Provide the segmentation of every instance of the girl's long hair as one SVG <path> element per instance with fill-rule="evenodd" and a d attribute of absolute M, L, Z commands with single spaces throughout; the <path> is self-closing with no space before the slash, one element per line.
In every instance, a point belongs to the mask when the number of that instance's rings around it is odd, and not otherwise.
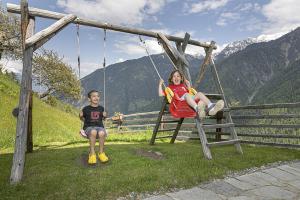
<path fill-rule="evenodd" d="M 184 83 L 185 81 L 185 80 L 184 76 L 182 72 L 178 70 L 173 70 L 175 71 L 172 71 L 169 77 L 168 82 L 170 84 L 174 84 L 172 81 L 173 76 L 177 71 L 181 77 L 181 82 L 179 83 Z"/>

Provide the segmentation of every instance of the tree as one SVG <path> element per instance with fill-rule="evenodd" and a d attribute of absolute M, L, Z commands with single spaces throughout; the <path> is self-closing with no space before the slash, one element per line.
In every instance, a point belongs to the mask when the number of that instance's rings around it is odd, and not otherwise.
<path fill-rule="evenodd" d="M 5 56 L 15 59 L 20 59 L 21 57 L 22 52 L 21 48 L 21 44 L 20 21 L 16 16 L 8 14 L 0 5 L 0 60 Z"/>
<path fill-rule="evenodd" d="M 49 50 L 42 49 L 40 52 L 35 54 L 33 60 L 33 71 L 34 77 L 37 77 L 37 83 L 42 86 L 46 88 L 46 91 L 42 94 L 40 96 L 41 99 L 46 97 L 49 95 L 54 94 L 65 98 L 80 99 L 80 81 L 77 77 L 75 72 L 70 66 L 63 62 L 56 52 Z"/>

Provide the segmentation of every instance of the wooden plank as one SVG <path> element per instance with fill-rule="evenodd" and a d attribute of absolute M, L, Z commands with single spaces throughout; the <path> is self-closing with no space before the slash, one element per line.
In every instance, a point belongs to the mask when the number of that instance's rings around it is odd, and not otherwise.
<path fill-rule="evenodd" d="M 198 115 L 197 115 L 195 119 L 198 132 L 202 148 L 203 153 L 206 159 L 212 159 L 211 151 L 210 150 L 208 146 L 207 145 L 207 139 L 204 131 L 201 124 L 201 121 Z"/>
<path fill-rule="evenodd" d="M 123 115 L 124 118 L 133 117 L 140 116 L 151 115 L 155 115 L 159 114 L 160 111 L 154 111 L 150 112 L 138 113 L 129 114 L 125 115 Z"/>
<path fill-rule="evenodd" d="M 235 119 L 285 119 L 296 118 L 300 118 L 300 115 L 298 114 L 283 114 L 269 115 L 265 115 L 261 114 L 263 115 L 232 115 L 232 118 Z"/>
<path fill-rule="evenodd" d="M 27 139 L 28 124 L 28 120 L 29 104 L 31 90 L 32 72 L 32 64 L 33 48 L 31 47 L 23 50 L 23 64 L 21 85 L 20 89 L 19 106 L 19 112 L 16 129 L 16 134 L 15 147 L 11 172 L 10 181 L 11 184 L 15 184 L 21 181 L 23 175 L 25 160 L 25 155 Z M 27 23 L 28 19 L 26 20 L 27 13 L 28 2 L 24 0 L 21 1 L 22 9 L 21 24 Z M 33 32 L 34 28 L 34 23 L 27 25 L 27 33 Z M 22 31 L 26 31 L 23 28 Z M 24 35 L 24 32 L 21 34 Z"/>
<path fill-rule="evenodd" d="M 163 129 L 156 131 L 159 132 L 168 132 L 177 130 L 173 128 L 171 129 Z"/>
<path fill-rule="evenodd" d="M 285 138 L 296 139 L 300 139 L 300 135 L 296 135 L 282 134 L 268 134 L 262 133 L 264 134 L 252 133 L 238 133 L 238 136 L 251 137 L 256 137 L 271 138 Z"/>
<path fill-rule="evenodd" d="M 215 124 L 203 125 L 203 128 L 211 129 L 222 128 L 226 128 L 233 127 L 236 125 L 233 123 L 228 123 L 224 124 Z"/>
<path fill-rule="evenodd" d="M 157 32 L 150 31 L 142 29 L 132 28 L 106 23 L 101 22 L 82 18 L 78 18 L 72 23 L 78 23 L 78 24 L 97 28 L 101 28 L 103 29 L 116 31 L 139 35 L 146 36 L 154 38 L 158 38 L 157 33 Z M 29 7 L 29 15 L 39 17 L 51 19 L 60 19 L 67 15 L 66 14 L 35 8 L 31 7 Z M 19 5 L 7 3 L 6 7 L 8 12 L 20 14 L 20 7 Z M 202 47 L 207 47 L 210 45 L 209 44 L 190 39 L 188 42 L 189 44 Z M 165 35 L 168 40 L 173 41 L 183 42 L 184 38 L 174 36 L 170 35 Z M 216 49 L 216 45 L 214 48 Z"/>
<path fill-rule="evenodd" d="M 171 138 L 172 136 L 173 135 L 170 135 L 166 136 L 159 136 L 155 138 L 158 139 Z"/>
<path fill-rule="evenodd" d="M 60 31 L 71 22 L 75 20 L 78 17 L 74 16 L 76 15 L 70 14 L 60 19 L 56 22 L 45 29 L 39 32 L 27 39 L 26 40 L 26 44 L 25 42 L 26 47 L 32 46 L 36 44 L 37 44 L 39 45 L 33 49 L 36 49 L 41 46 L 47 41 Z M 41 43 L 39 44 L 37 43 Z"/>
<path fill-rule="evenodd" d="M 150 145 L 154 145 L 156 136 L 157 136 L 158 131 L 160 124 L 160 122 L 164 113 L 166 105 L 167 105 L 167 101 L 166 98 L 163 98 L 162 102 L 162 106 L 158 116 L 156 124 L 153 130 L 153 133 L 150 141 Z"/>
<path fill-rule="evenodd" d="M 179 132 L 181 126 L 184 120 L 184 118 L 181 118 L 178 123 L 175 130 L 173 135 L 170 141 L 171 145 L 172 144 L 174 143 L 177 136 Z"/>
<path fill-rule="evenodd" d="M 157 124 L 143 124 L 141 125 L 129 125 L 123 126 L 123 125 L 119 127 L 122 128 L 127 128 L 142 127 L 153 127 Z"/>
<path fill-rule="evenodd" d="M 177 123 L 181 121 L 182 120 L 163 120 L 165 121 L 161 121 L 161 123 Z"/>
<path fill-rule="evenodd" d="M 297 129 L 300 128 L 300 124 L 235 124 L 235 127 L 246 128 L 293 128 Z"/>
<path fill-rule="evenodd" d="M 275 134 L 269 133 L 271 134 L 257 133 L 237 133 L 237 136 L 251 137 L 255 137 L 272 138 L 283 138 L 296 139 L 300 139 L 300 135 L 296 135 L 282 134 Z M 230 135 L 230 133 L 218 132 L 205 132 L 205 134 L 210 135 L 214 135 L 218 134 L 223 135 Z M 196 131 L 180 131 L 180 133 L 198 134 L 198 132 Z"/>
<path fill-rule="evenodd" d="M 207 132 L 206 130 L 205 134 L 210 135 L 222 134 L 223 135 L 230 135 L 230 133 L 226 133 L 222 132 L 218 133 L 220 132 Z M 181 131 L 178 133 L 183 133 L 194 134 L 198 134 L 198 131 L 192 131 L 188 130 L 190 131 Z"/>
<path fill-rule="evenodd" d="M 264 145 L 270 146 L 285 147 L 296 148 L 300 148 L 300 144 L 289 144 L 281 143 L 265 142 L 250 141 L 248 140 L 241 140 L 240 142 L 245 144 L 249 144 Z"/>
<path fill-rule="evenodd" d="M 216 146 L 230 145 L 235 144 L 240 142 L 240 140 L 238 139 L 235 139 L 231 140 L 223 141 L 215 142 L 207 143 L 207 144 L 209 147 Z"/>
<path fill-rule="evenodd" d="M 141 122 L 156 122 L 157 118 L 139 118 L 135 119 L 123 120 L 123 124 L 135 123 L 138 122 L 136 123 Z"/>
<path fill-rule="evenodd" d="M 124 130 L 120 129 L 122 130 L 117 131 L 119 130 L 115 130 L 114 132 L 122 134 L 125 133 L 133 133 L 140 132 L 151 131 L 153 130 L 147 129 L 143 129 L 129 130 Z"/>
<path fill-rule="evenodd" d="M 282 108 L 300 108 L 300 102 L 297 102 L 293 103 L 283 103 L 269 104 L 255 105 L 239 106 L 235 106 L 229 108 L 232 110 L 236 110 L 253 109 L 265 109 Z"/>

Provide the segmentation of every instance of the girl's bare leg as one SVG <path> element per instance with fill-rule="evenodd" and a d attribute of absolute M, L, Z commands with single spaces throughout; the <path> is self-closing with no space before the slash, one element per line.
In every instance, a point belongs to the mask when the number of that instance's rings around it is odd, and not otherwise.
<path fill-rule="evenodd" d="M 198 92 L 195 96 L 195 99 L 201 99 L 199 100 L 204 102 L 206 106 L 210 104 L 211 102 L 202 92 Z"/>
<path fill-rule="evenodd" d="M 104 151 L 105 136 L 105 135 L 104 131 L 101 131 L 98 133 L 99 137 L 99 153 L 103 153 Z"/>
<path fill-rule="evenodd" d="M 97 131 L 96 130 L 92 130 L 89 138 L 90 146 L 90 153 L 91 155 L 95 154 L 95 149 L 96 137 Z"/>
<path fill-rule="evenodd" d="M 195 109 L 197 106 L 197 104 L 193 98 L 192 95 L 188 94 L 186 94 L 185 97 L 185 99 L 188 105 Z"/>

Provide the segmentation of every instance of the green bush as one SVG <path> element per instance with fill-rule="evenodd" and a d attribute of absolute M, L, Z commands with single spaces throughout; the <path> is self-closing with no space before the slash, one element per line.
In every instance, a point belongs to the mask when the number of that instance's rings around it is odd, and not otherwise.
<path fill-rule="evenodd" d="M 58 100 L 54 97 L 50 95 L 49 95 L 45 101 L 45 102 L 53 107 L 56 107 L 58 104 Z"/>

